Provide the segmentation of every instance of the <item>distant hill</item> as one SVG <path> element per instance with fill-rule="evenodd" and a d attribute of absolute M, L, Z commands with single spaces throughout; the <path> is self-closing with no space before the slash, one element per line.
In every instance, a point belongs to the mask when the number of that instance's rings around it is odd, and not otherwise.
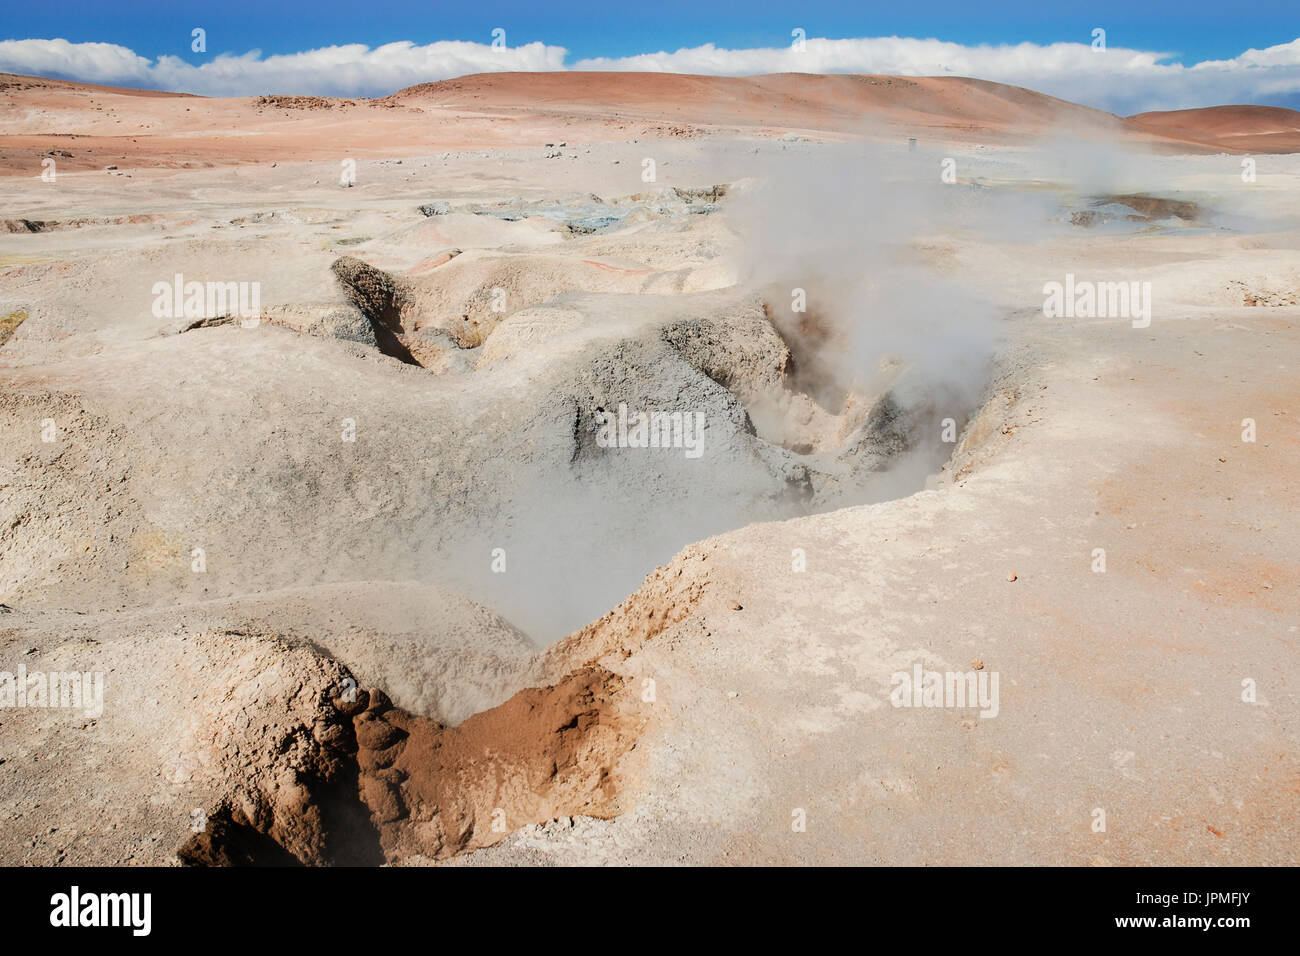
<path fill-rule="evenodd" d="M 1110 114 L 1018 87 L 962 77 L 903 77 L 876 75 L 775 74 L 751 77 L 732 77 L 634 72 L 570 72 L 546 73 L 489 73 L 409 87 L 386 99 L 395 103 L 591 114 L 712 126 L 763 127 L 857 133 L 876 125 L 992 132 L 1035 132 L 1057 123 L 1118 128 L 1121 121 Z"/>
<path fill-rule="evenodd" d="M 1230 105 L 1183 110 L 1147 112 L 1128 117 L 1124 122 L 1127 129 L 1158 135 L 1171 140 L 1210 147 L 1229 152 L 1286 153 L 1300 151 L 1300 112 L 1286 108 L 1251 105 Z"/>
<path fill-rule="evenodd" d="M 436 150 L 539 146 L 551 140 L 598 142 L 738 135 L 846 139 L 861 136 L 916 137 L 926 143 L 1027 144 L 1046 134 L 1116 136 L 1169 152 L 1300 152 L 1300 112 L 1273 107 L 1237 106 L 1145 113 L 1125 118 L 1015 86 L 962 77 L 788 74 L 730 77 L 654 73 L 569 71 L 544 73 L 488 73 L 417 85 L 378 99 L 281 95 L 217 98 L 0 74 L 0 175 L 38 175 L 44 158 L 56 157 L 60 171 L 96 170 L 108 165 L 182 168 L 282 161 L 332 160 L 339 156 L 396 157 Z"/>

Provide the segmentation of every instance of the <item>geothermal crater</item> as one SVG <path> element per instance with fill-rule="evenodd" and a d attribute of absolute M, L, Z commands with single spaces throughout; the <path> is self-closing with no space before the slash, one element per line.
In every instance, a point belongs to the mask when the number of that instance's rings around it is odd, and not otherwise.
<path fill-rule="evenodd" d="M 126 607 L 151 621 L 180 599 L 210 636 L 184 641 L 243 645 L 268 632 L 295 649 L 269 677 L 245 667 L 243 679 L 296 686 L 290 707 L 235 697 L 214 697 L 184 731 L 189 761 L 176 780 L 212 790 L 201 811 L 207 824 L 178 850 L 185 863 L 358 863 L 444 857 L 491 844 L 522 826 L 572 815 L 614 816 L 645 712 L 634 687 L 599 663 L 589 635 L 538 650 L 605 614 L 686 545 L 732 528 L 896 496 L 920 488 L 953 447 L 939 438 L 944 417 L 962 427 L 972 408 L 940 401 L 905 357 L 880 351 L 861 366 L 841 360 L 851 350 L 847 305 L 826 300 L 792 311 L 772 290 L 744 278 L 725 252 L 746 239 L 727 209 L 742 191 L 724 183 L 603 200 L 596 195 L 487 202 L 440 200 L 386 212 L 344 256 L 299 249 L 303 234 L 334 226 L 339 217 L 281 207 L 232 218 L 264 229 L 257 246 L 283 249 L 275 272 L 248 267 L 253 245 L 195 237 L 165 269 L 202 280 L 235 262 L 262 284 L 259 314 L 178 315 L 160 329 L 131 299 L 115 256 L 89 262 L 74 294 L 96 289 L 133 347 L 83 354 L 75 379 L 21 374 L 5 398 L 11 426 L 40 406 L 67 436 L 56 449 L 37 443 L 13 492 L 65 504 L 30 524 L 6 570 L 19 604 L 76 608 L 105 621 Z M 285 610 L 315 601 L 389 603 L 401 621 L 352 621 L 341 635 L 333 610 L 321 632 Z M 37 270 L 27 292 L 41 329 L 69 301 Z M 682 609 L 640 598 L 633 643 Z M 651 442 L 635 430 L 640 416 L 679 424 Z M 34 358 L 55 342 L 29 334 Z M 699 425 L 683 444 L 681 421 Z"/>

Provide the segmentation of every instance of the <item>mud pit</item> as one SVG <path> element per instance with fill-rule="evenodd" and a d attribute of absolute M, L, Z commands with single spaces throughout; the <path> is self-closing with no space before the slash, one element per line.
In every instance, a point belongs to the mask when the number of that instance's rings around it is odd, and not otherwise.
<path fill-rule="evenodd" d="M 33 500 L 53 487 L 68 501 L 94 502 L 103 493 L 85 461 L 116 476 L 115 507 L 102 522 L 83 509 L 59 517 L 58 546 L 7 580 L 29 599 L 91 609 L 244 594 L 324 582 L 409 579 L 446 587 L 494 610 L 542 646 L 580 627 L 632 592 L 647 572 L 692 541 L 756 521 L 785 518 L 915 491 L 942 463 L 979 393 L 943 403 L 902 355 L 867 354 L 860 370 L 824 358 L 863 349 L 843 336 L 813 340 L 798 331 L 832 313 L 843 323 L 859 306 L 890 314 L 893 303 L 816 303 L 793 325 L 773 319 L 775 307 L 728 258 L 745 237 L 727 213 L 728 187 L 712 184 L 607 200 L 625 213 L 617 228 L 577 235 L 543 211 L 590 212 L 562 197 L 456 205 L 428 218 L 414 203 L 384 212 L 384 234 L 336 254 L 331 249 L 295 251 L 293 268 L 260 269 L 254 250 L 299 242 L 301 213 L 230 218 L 286 225 L 256 240 L 187 241 L 147 253 L 178 263 L 166 272 L 202 283 L 236 263 L 262 291 L 260 316 L 144 317 L 125 291 L 120 253 L 86 265 L 77 287 L 60 294 L 48 270 L 30 270 L 28 342 L 54 376 L 16 374 L 10 413 L 53 401 L 66 443 L 32 443 L 47 472 L 27 469 L 16 486 Z M 695 447 L 643 447 L 636 427 L 605 448 L 602 417 L 623 407 L 631 417 L 684 416 L 704 423 Z M 79 336 L 89 354 L 71 359 L 56 330 L 90 295 L 110 303 Z M 93 345 L 96 322 L 140 338 L 128 355 Z M 454 247 L 459 254 L 430 266 L 429 248 Z M 943 418 L 955 433 L 940 441 Z"/>
<path fill-rule="evenodd" d="M 178 849 L 179 858 L 189 865 L 366 865 L 418 857 L 435 859 L 490 845 L 514 828 L 578 814 L 604 818 L 618 813 L 616 765 L 634 745 L 635 727 L 613 711 L 613 697 L 623 680 L 602 668 L 584 668 L 551 687 L 529 689 L 452 729 L 394 708 L 382 691 L 356 691 L 321 707 L 326 727 L 314 730 L 316 745 L 286 785 L 279 779 L 271 790 L 240 790 L 223 800 L 207 817 L 209 825 Z"/>
<path fill-rule="evenodd" d="M 994 161 L 981 189 L 911 183 L 901 148 L 882 173 L 891 190 L 850 190 L 830 150 L 801 204 L 777 188 L 786 144 L 763 142 L 757 164 L 749 144 L 674 152 L 673 185 L 648 191 L 637 182 L 638 150 L 574 155 L 572 173 L 525 154 L 507 172 L 473 154 L 371 164 L 357 188 L 338 190 L 311 164 L 282 164 L 247 187 L 222 170 L 161 174 L 147 213 L 90 190 L 74 209 L 14 208 L 28 223 L 85 220 L 84 228 L 6 233 L 0 311 L 25 316 L 4 349 L 3 649 L 38 666 L 100 668 L 110 673 L 106 715 L 79 728 L 31 712 L 0 717 L 13 740 L 64 740 L 57 757 L 2 777 L 6 820 L 25 838 L 21 859 L 256 864 L 415 863 L 547 850 L 567 859 L 721 859 L 735 847 L 755 859 L 798 859 L 804 848 L 748 843 L 742 828 L 811 802 L 798 781 L 823 778 L 854 807 L 913 790 L 930 738 L 872 723 L 893 662 L 915 647 L 939 647 L 950 662 L 994 652 L 971 636 L 968 618 L 1011 613 L 997 602 L 949 608 L 953 576 L 979 581 L 994 553 L 1032 582 L 1016 549 L 1059 520 L 1055 509 L 1031 528 L 1020 504 L 1061 477 L 1047 454 L 1027 478 L 1009 455 L 1050 405 L 1063 379 L 1038 376 L 1034 362 L 1084 377 L 1080 355 L 1120 364 L 1107 343 L 1012 340 L 996 370 L 989 360 L 1077 233 L 1054 203 L 1037 203 Z M 151 284 L 180 273 L 197 281 L 261 282 L 261 320 L 158 318 L 149 309 Z M 604 442 L 600 416 L 619 410 L 703 417 L 701 453 Z M 94 797 L 110 802 L 123 832 L 68 846 L 35 829 L 24 791 L 71 819 Z M 810 743 L 843 734 L 883 785 L 863 791 L 862 768 L 815 763 Z M 58 797 L 99 747 L 124 769 L 111 785 Z M 1262 249 L 1251 289 L 1294 288 L 1283 249 Z M 1146 266 L 1170 271 L 1175 297 L 1205 299 L 1180 269 L 1178 236 Z M 1057 250 L 1058 259 L 1033 258 L 1003 219 Z M 973 504 L 956 489 L 983 480 L 1006 485 Z M 1215 275 L 1227 308 L 1243 295 L 1224 275 Z M 1047 836 L 1024 851 L 1048 859 L 1061 845 Z M 1003 524 L 1021 537 L 989 546 Z M 850 824 L 837 845 L 860 845 Z M 1105 267 L 1109 248 L 1086 251 Z"/>

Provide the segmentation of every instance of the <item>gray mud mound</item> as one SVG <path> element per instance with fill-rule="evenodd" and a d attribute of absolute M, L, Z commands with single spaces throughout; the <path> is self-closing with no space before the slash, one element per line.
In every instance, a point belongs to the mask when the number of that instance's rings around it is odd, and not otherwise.
<path fill-rule="evenodd" d="M 674 296 L 565 294 L 545 308 L 519 310 L 497 326 L 462 375 L 440 376 L 273 326 L 208 328 L 81 361 L 77 395 L 52 390 L 37 380 L 11 388 L 2 399 L 8 426 L 29 438 L 11 448 L 9 498 L 15 515 L 5 572 L 10 593 L 21 600 L 85 601 L 87 606 L 207 599 L 305 584 L 381 579 L 414 580 L 450 586 L 545 641 L 574 629 L 635 588 L 647 569 L 696 538 L 755 520 L 787 516 L 870 493 L 869 476 L 902 449 L 893 434 L 877 445 L 870 411 L 884 396 L 860 396 L 831 415 L 789 384 L 789 353 L 756 299 L 719 292 Z M 676 447 L 637 447 L 612 434 L 614 447 L 602 447 L 600 422 L 623 407 L 629 416 L 658 414 L 699 428 L 669 435 Z M 38 408 L 55 419 L 64 439 L 51 445 L 22 425 Z M 398 294 L 381 281 L 359 280 L 370 296 L 359 308 L 394 300 Z M 120 504 L 106 513 L 90 505 L 108 487 Z M 230 397 L 212 418 L 208 388 Z M 203 572 L 194 573 L 195 548 L 203 551 Z"/>

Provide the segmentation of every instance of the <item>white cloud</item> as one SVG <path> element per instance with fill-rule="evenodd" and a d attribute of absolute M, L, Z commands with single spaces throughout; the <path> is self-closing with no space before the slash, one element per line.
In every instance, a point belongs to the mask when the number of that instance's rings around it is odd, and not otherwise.
<path fill-rule="evenodd" d="M 104 82 L 139 83 L 149 78 L 150 62 L 124 47 L 105 43 L 72 43 L 63 39 L 0 40 L 0 70 L 33 75 L 66 75 L 90 82 Z"/>
<path fill-rule="evenodd" d="M 475 42 L 441 41 L 421 46 L 406 40 L 372 48 L 358 43 L 264 57 L 256 50 L 240 55 L 222 54 L 196 66 L 174 56 L 160 56 L 155 63 L 122 46 L 99 43 L 70 43 L 63 39 L 0 40 L 0 71 L 67 78 L 90 82 L 221 96 L 247 96 L 276 93 L 346 96 L 378 96 L 415 84 L 473 73 L 500 71 L 547 71 L 564 69 L 565 48 L 535 43 L 501 49 Z"/>
<path fill-rule="evenodd" d="M 1148 110 L 1249 102 L 1300 94 L 1300 40 L 1262 50 L 1250 50 L 1231 60 L 1207 61 L 1188 67 L 1172 61 L 1172 54 L 1111 47 L 1096 51 L 1088 43 L 1069 43 L 966 46 L 941 40 L 886 37 L 836 40 L 808 39 L 802 51 L 785 48 L 729 50 L 710 45 L 616 59 L 600 58 L 579 61 L 574 68 L 605 70 L 643 70 L 731 75 L 784 72 L 968 76 L 1026 87 L 1076 102 L 1124 114 Z"/>
<path fill-rule="evenodd" d="M 0 70 L 212 95 L 253 95 L 272 92 L 326 95 L 381 95 L 421 82 L 492 71 L 619 70 L 741 75 L 783 72 L 969 76 L 1017 85 L 1120 113 L 1297 97 L 1300 93 L 1300 39 L 1262 50 L 1247 50 L 1237 57 L 1183 66 L 1170 53 L 1117 48 L 1095 51 L 1088 43 L 1070 43 L 967 46 L 935 39 L 882 37 L 833 40 L 810 38 L 802 51 L 785 48 L 724 49 L 711 45 L 618 58 L 592 58 L 568 64 L 566 49 L 537 42 L 502 50 L 475 42 L 441 41 L 421 46 L 405 41 L 374 48 L 353 44 L 263 57 L 259 51 L 220 55 L 196 66 L 172 55 L 152 61 L 119 45 L 34 39 L 0 41 Z"/>

